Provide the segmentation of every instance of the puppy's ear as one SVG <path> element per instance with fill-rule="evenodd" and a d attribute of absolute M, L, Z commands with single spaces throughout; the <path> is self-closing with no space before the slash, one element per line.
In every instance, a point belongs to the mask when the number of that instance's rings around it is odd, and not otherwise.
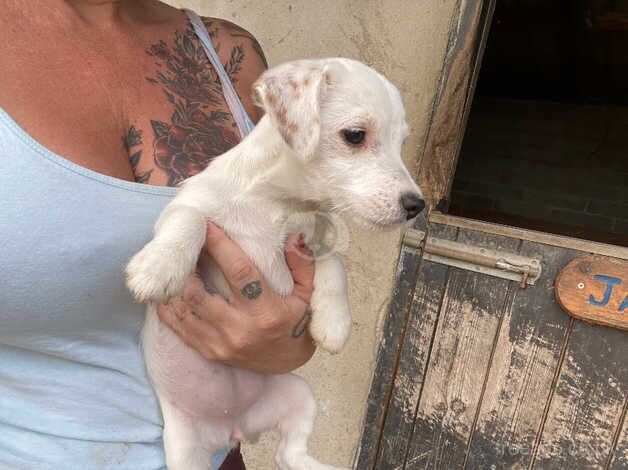
<path fill-rule="evenodd" d="M 311 60 L 313 61 L 298 61 L 286 63 L 268 70 L 253 84 L 253 101 L 267 113 L 287 144 L 305 160 L 313 155 L 319 143 L 320 131 L 320 98 L 327 79 L 326 67 L 323 61 Z"/>

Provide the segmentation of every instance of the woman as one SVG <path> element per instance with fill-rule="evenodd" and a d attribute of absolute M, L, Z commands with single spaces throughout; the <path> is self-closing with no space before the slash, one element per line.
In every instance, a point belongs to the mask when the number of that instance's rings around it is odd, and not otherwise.
<path fill-rule="evenodd" d="M 237 143 L 259 116 L 250 99 L 251 84 L 267 66 L 256 40 L 248 32 L 226 21 L 196 17 L 153 0 L 46 0 L 34 1 L 4 0 L 0 12 L 0 191 L 3 206 L 0 215 L 0 296 L 0 468 L 109 468 L 148 469 L 164 467 L 159 409 L 145 373 L 138 340 L 145 307 L 134 303 L 124 287 L 123 264 L 150 238 L 153 222 L 184 179 L 202 170 L 213 158 Z M 290 302 L 273 295 L 261 309 L 270 313 L 262 317 L 250 315 L 246 302 L 233 301 L 233 323 L 216 323 L 202 299 L 208 294 L 192 278 L 186 287 L 191 296 L 159 308 L 160 318 L 206 358 L 267 373 L 283 373 L 304 364 L 315 351 L 310 337 L 292 338 L 291 332 L 305 312 L 311 291 L 313 265 L 294 253 L 286 258 L 295 278 L 296 289 Z M 210 226 L 205 247 L 228 275 L 259 276 L 242 251 L 217 228 Z M 227 450 L 215 460 L 213 468 L 244 468 L 238 452 Z M 210 62 L 213 47 L 225 68 Z M 304 250 L 294 236 L 288 242 Z M 188 302 L 195 303 L 193 316 Z"/>

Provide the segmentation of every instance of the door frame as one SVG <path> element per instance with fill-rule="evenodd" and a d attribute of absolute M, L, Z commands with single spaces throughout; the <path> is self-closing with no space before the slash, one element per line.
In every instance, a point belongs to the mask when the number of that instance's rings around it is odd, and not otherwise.
<path fill-rule="evenodd" d="M 447 47 L 441 69 L 439 84 L 432 105 L 432 110 L 428 121 L 426 134 L 417 163 L 418 172 L 417 177 L 420 186 L 426 190 L 426 196 L 432 209 L 445 213 L 448 208 L 452 182 L 466 127 L 494 12 L 496 0 L 458 0 L 451 19 Z"/>

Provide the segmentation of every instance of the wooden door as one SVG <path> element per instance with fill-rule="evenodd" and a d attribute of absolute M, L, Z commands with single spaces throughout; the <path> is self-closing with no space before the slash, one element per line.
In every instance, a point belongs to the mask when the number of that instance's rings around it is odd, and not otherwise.
<path fill-rule="evenodd" d="M 554 282 L 559 271 L 578 255 L 594 253 L 628 259 L 627 249 L 440 215 L 432 217 L 430 236 L 539 259 L 543 270 L 535 285 L 521 288 L 521 283 L 422 259 L 420 250 L 404 244 L 399 260 L 396 285 L 377 360 L 356 469 L 429 469 L 628 469 L 628 332 L 575 320 L 561 309 L 554 298 Z"/>

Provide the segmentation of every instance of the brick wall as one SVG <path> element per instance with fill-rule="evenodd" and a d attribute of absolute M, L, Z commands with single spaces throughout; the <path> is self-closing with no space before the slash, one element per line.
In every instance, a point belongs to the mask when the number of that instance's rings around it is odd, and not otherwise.
<path fill-rule="evenodd" d="M 599 106 L 490 98 L 478 98 L 474 102 L 453 185 L 451 213 L 503 222 L 504 217 L 511 219 L 516 225 L 615 243 L 628 245 L 628 107 Z"/>

